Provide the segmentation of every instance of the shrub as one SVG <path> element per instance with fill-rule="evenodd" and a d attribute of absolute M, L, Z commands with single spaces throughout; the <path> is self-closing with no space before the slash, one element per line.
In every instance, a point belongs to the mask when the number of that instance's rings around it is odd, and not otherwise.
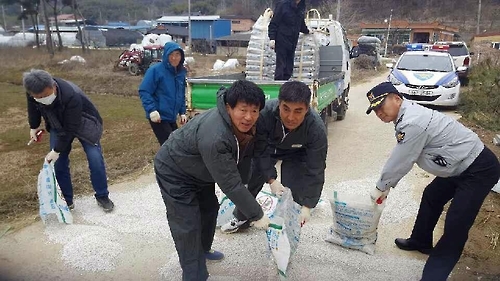
<path fill-rule="evenodd" d="M 468 119 L 476 122 L 483 127 L 493 130 L 500 130 L 500 58 L 488 58 L 475 65 L 471 70 L 469 87 L 464 89 L 462 93 L 460 107 L 464 117 Z"/>

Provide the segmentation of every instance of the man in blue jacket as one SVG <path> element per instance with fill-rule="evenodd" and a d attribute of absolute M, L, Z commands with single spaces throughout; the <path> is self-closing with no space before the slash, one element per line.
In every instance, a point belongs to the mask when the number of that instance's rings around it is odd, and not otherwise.
<path fill-rule="evenodd" d="M 186 69 L 183 65 L 185 58 L 182 48 L 176 42 L 167 42 L 164 46 L 164 51 L 161 63 L 158 63 L 152 66 L 147 70 L 144 78 L 139 88 L 139 94 L 146 113 L 146 117 L 149 121 L 153 131 L 161 146 L 167 140 L 171 132 L 177 129 L 177 116 L 180 115 L 181 121 L 181 125 L 187 121 L 186 113 L 185 90 Z"/>

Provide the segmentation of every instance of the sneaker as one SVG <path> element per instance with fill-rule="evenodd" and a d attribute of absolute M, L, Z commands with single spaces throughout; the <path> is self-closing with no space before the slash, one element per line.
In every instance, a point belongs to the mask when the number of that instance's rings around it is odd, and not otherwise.
<path fill-rule="evenodd" d="M 224 258 L 224 254 L 218 251 L 212 250 L 210 250 L 205 252 L 205 256 L 207 260 L 218 261 L 223 259 Z"/>
<path fill-rule="evenodd" d="M 73 203 L 69 205 L 68 206 L 69 210 L 73 210 L 75 207 L 74 203 Z"/>
<path fill-rule="evenodd" d="M 96 200 L 98 205 L 106 212 L 111 212 L 114 208 L 114 204 L 107 196 L 105 197 L 97 197 Z"/>
<path fill-rule="evenodd" d="M 240 229 L 244 229 L 249 227 L 249 223 L 247 220 L 243 220 L 241 221 L 236 218 L 232 218 L 229 222 L 221 226 L 221 231 L 224 233 L 228 234 L 237 232 Z"/>

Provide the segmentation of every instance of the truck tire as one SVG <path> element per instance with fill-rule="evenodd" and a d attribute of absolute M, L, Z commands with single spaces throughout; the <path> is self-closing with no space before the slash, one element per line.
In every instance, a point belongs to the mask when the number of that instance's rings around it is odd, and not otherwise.
<path fill-rule="evenodd" d="M 338 105 L 336 106 L 335 111 L 337 114 L 337 119 L 335 120 L 340 120 L 338 121 L 344 120 L 347 112 L 348 106 L 347 98 L 349 90 L 349 88 L 347 88 L 342 95 L 340 101 Z"/>
<path fill-rule="evenodd" d="M 128 67 L 128 70 L 130 74 L 136 76 L 140 74 L 140 68 L 138 64 L 134 63 L 130 63 Z"/>

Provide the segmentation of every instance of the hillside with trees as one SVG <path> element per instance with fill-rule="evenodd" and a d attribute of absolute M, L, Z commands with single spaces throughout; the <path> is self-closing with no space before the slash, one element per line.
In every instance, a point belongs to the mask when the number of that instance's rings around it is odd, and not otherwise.
<path fill-rule="evenodd" d="M 371 22 L 379 22 L 389 17 L 391 8 L 393 11 L 393 19 L 406 19 L 412 21 L 439 21 L 460 26 L 462 30 L 475 30 L 476 26 L 479 3 L 481 1 L 481 12 L 480 31 L 489 31 L 500 28 L 500 0 L 470 0 L 454 1 L 432 0 L 341 0 L 341 6 L 340 21 L 348 28 L 355 28 L 360 21 Z M 45 0 L 51 8 L 56 4 L 59 13 L 72 13 L 71 5 L 64 6 L 61 2 L 75 2 L 79 10 L 84 17 L 102 23 L 109 21 L 123 21 L 133 23 L 142 19 L 154 19 L 166 15 L 173 15 L 188 14 L 188 0 L 70 0 L 66 1 L 56 0 Z M 257 17 L 268 7 L 272 7 L 277 0 L 191 0 L 191 14 L 200 14 L 241 15 Z M 6 17 L 10 20 L 14 20 L 20 15 L 20 3 L 27 7 L 40 6 L 40 0 L 0 0 L 0 4 L 4 5 Z M 307 8 L 316 8 L 324 14 L 336 14 L 338 0 L 306 0 Z"/>

